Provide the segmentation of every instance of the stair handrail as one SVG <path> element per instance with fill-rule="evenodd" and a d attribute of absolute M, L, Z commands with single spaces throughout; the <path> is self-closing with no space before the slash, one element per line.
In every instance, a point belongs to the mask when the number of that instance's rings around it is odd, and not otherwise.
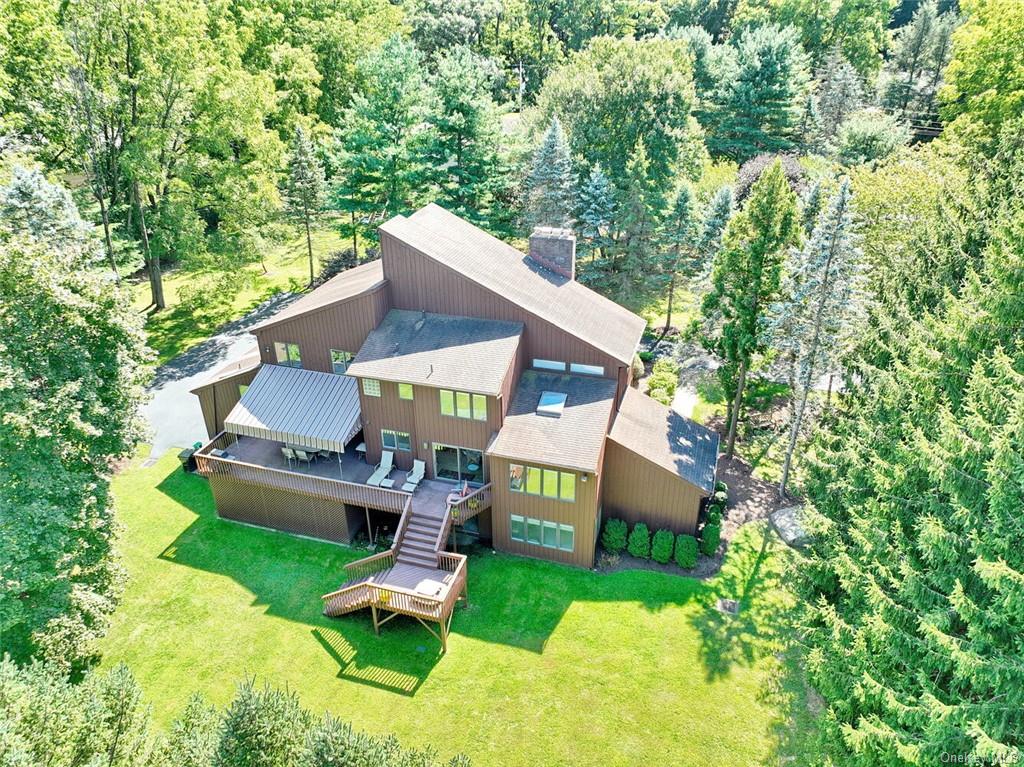
<path fill-rule="evenodd" d="M 353 580 L 352 571 L 359 569 L 364 569 L 370 565 L 378 565 L 371 570 L 367 570 L 362 574 L 353 577 L 365 577 L 389 568 L 394 565 L 394 550 L 390 548 L 389 549 L 355 561 L 342 565 L 349 580 Z"/>
<path fill-rule="evenodd" d="M 468 505 L 468 502 L 482 495 L 486 495 L 490 493 L 492 487 L 492 483 L 488 482 L 467 495 L 460 498 L 449 506 L 449 515 L 451 515 L 453 510 L 458 510 L 459 521 L 465 521 L 472 518 L 483 511 L 483 508 L 479 508 L 475 513 L 469 514 L 465 513 L 464 507 Z"/>
<path fill-rule="evenodd" d="M 404 506 L 402 514 L 392 543 L 391 550 L 397 555 L 401 543 L 404 539 L 408 526 L 410 517 L 412 516 L 412 500 L 413 496 L 409 495 Z"/>
<path fill-rule="evenodd" d="M 322 595 L 321 598 L 324 601 L 341 596 L 347 592 L 353 591 L 361 588 L 365 588 L 368 584 L 361 582 L 357 583 L 350 583 L 330 593 Z"/>
<path fill-rule="evenodd" d="M 451 513 L 452 505 L 449 505 L 439 530 L 437 538 L 434 545 L 434 553 L 442 551 L 443 547 L 451 528 L 453 521 L 453 517 Z"/>

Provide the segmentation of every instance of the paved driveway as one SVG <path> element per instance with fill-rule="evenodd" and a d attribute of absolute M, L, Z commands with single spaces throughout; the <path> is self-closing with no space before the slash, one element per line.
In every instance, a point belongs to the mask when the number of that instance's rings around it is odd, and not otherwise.
<path fill-rule="evenodd" d="M 151 398 L 142 410 L 151 430 L 152 458 L 158 457 L 168 449 L 191 446 L 195 441 L 205 441 L 207 437 L 198 400 L 190 391 L 208 379 L 211 374 L 231 362 L 239 360 L 255 347 L 255 338 L 248 332 L 251 327 L 268 318 L 296 298 L 295 294 L 282 294 L 269 300 L 244 317 L 223 326 L 217 334 L 158 368 L 150 388 Z"/>

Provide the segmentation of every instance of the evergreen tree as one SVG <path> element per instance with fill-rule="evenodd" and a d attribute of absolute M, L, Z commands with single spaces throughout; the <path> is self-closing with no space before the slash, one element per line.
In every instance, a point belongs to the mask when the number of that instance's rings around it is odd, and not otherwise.
<path fill-rule="evenodd" d="M 599 164 L 595 164 L 586 180 L 580 188 L 577 210 L 576 224 L 582 251 L 590 254 L 592 264 L 599 258 L 603 261 L 608 256 L 607 249 L 613 243 L 612 228 L 616 217 L 615 196 L 613 187 Z M 578 270 L 586 274 L 586 267 Z M 606 268 L 603 263 L 596 269 Z"/>
<path fill-rule="evenodd" d="M 780 496 L 785 497 L 793 456 L 806 412 L 809 394 L 817 378 L 832 371 L 839 352 L 841 340 L 855 318 L 861 255 L 853 232 L 849 179 L 842 179 L 838 190 L 818 217 L 812 233 L 801 249 L 792 251 L 783 290 L 784 300 L 773 309 L 781 347 L 793 353 L 797 362 L 796 399 L 780 482 Z"/>
<path fill-rule="evenodd" d="M 706 205 L 697 242 L 697 252 L 702 262 L 700 272 L 709 272 L 711 264 L 721 245 L 722 236 L 734 211 L 734 198 L 732 188 L 727 185 L 720 188 Z"/>
<path fill-rule="evenodd" d="M 296 765 L 304 750 L 307 733 L 311 725 L 309 714 L 300 705 L 294 693 L 267 687 L 258 691 L 250 679 L 239 686 L 235 697 L 225 713 L 223 725 L 223 734 L 220 740 L 215 761 L 216 767 L 250 767 L 255 764 L 288 767 Z"/>
<path fill-rule="evenodd" d="M 91 237 L 93 227 L 81 218 L 69 192 L 61 186 L 49 182 L 40 170 L 17 165 L 12 169 L 10 181 L 0 188 L 0 226 L 10 233 L 19 232 L 34 239 L 64 250 L 72 250 L 87 259 L 81 266 L 92 266 L 96 256 L 95 243 Z"/>
<path fill-rule="evenodd" d="M 823 191 L 820 181 L 814 181 L 806 190 L 801 198 L 801 209 L 803 229 L 806 235 L 810 236 L 818 222 L 818 218 L 821 211 L 823 200 Z"/>
<path fill-rule="evenodd" d="M 666 320 L 664 329 L 667 333 L 671 326 L 677 280 L 682 269 L 692 274 L 697 264 L 695 244 L 696 246 L 697 223 L 694 199 L 689 184 L 683 182 L 679 187 L 658 234 L 661 246 L 665 251 L 663 258 L 664 270 L 668 279 Z"/>
<path fill-rule="evenodd" d="M 861 107 L 863 98 L 863 91 L 860 78 L 857 72 L 839 50 L 833 50 L 825 61 L 823 74 L 817 91 L 819 119 L 823 138 L 827 141 L 833 140 L 842 122 L 853 112 Z"/>
<path fill-rule="evenodd" d="M 288 163 L 288 169 L 284 194 L 288 214 L 305 236 L 308 254 L 310 283 L 315 279 L 311 229 L 321 212 L 326 194 L 326 185 L 324 168 L 317 155 L 315 147 L 301 126 L 297 126 Z"/>
<path fill-rule="evenodd" d="M 791 27 L 782 28 L 772 24 L 743 29 L 736 44 L 736 67 L 721 83 L 715 98 L 714 112 L 709 122 L 707 143 L 710 152 L 742 161 L 763 152 L 784 151 L 794 146 L 808 81 L 807 60 L 796 31 Z"/>
<path fill-rule="evenodd" d="M 650 173 L 650 166 L 644 142 L 639 140 L 626 165 L 625 186 L 620 190 L 618 206 L 619 213 L 617 251 L 613 266 L 615 298 L 623 303 L 636 304 L 646 298 L 658 278 L 656 250 L 656 236 L 659 214 L 665 204 Z"/>
<path fill-rule="evenodd" d="M 574 202 L 574 181 L 568 145 L 558 118 L 553 117 L 549 128 L 533 156 L 530 172 L 526 184 L 526 223 L 529 230 L 541 226 L 565 228 L 571 225 Z"/>
<path fill-rule="evenodd" d="M 1012 220 L 999 222 L 979 273 L 969 275 L 962 290 L 933 315 L 903 324 L 890 338 L 886 365 L 878 366 L 859 358 L 832 424 L 819 432 L 804 483 L 815 513 L 808 518 L 815 531 L 809 557 L 794 573 L 806 607 L 803 633 L 812 681 L 827 703 L 828 713 L 822 717 L 833 762 L 856 765 L 920 765 L 941 763 L 954 754 L 965 763 L 996 763 L 1015 760 L 1024 748 L 1024 669 L 1021 640 L 1024 635 L 1024 482 L 1024 352 L 1019 333 L 1024 324 L 1024 222 L 1018 206 Z"/>
<path fill-rule="evenodd" d="M 916 9 L 910 22 L 897 31 L 887 69 L 887 82 L 884 89 L 883 102 L 897 111 L 905 118 L 911 115 L 922 121 L 934 122 L 935 98 L 942 79 L 942 73 L 949 62 L 952 52 L 952 34 L 959 23 L 957 15 L 951 11 L 940 14 L 935 0 L 927 0 Z"/>
<path fill-rule="evenodd" d="M 500 128 L 497 107 L 490 93 L 499 73 L 491 61 L 474 53 L 468 47 L 457 47 L 446 52 L 438 58 L 431 81 L 437 100 L 436 110 L 428 118 L 433 130 L 426 156 L 426 165 L 433 170 L 431 182 L 438 188 L 438 202 L 455 213 L 479 224 L 489 222 L 496 191 L 502 185 L 502 168 L 499 156 Z"/>
<path fill-rule="evenodd" d="M 804 99 L 804 103 L 801 112 L 798 129 L 800 140 L 799 144 L 802 151 L 808 154 L 820 152 L 822 143 L 822 130 L 817 97 L 812 93 L 808 92 Z"/>
<path fill-rule="evenodd" d="M 412 44 L 395 35 L 387 40 L 382 47 L 360 60 L 357 66 L 359 79 L 365 84 L 343 116 L 339 139 L 339 152 L 335 162 L 339 181 L 333 193 L 334 207 L 350 215 L 349 226 L 355 250 L 358 244 L 357 233 L 363 226 L 373 231 L 375 223 L 415 206 L 426 174 L 423 162 L 424 149 L 431 137 L 426 119 L 433 109 L 434 95 L 427 81 L 419 53 Z"/>
<path fill-rule="evenodd" d="M 715 259 L 712 278 L 712 290 L 704 299 L 702 307 L 705 329 L 703 344 L 724 361 L 717 372 L 729 400 L 727 456 L 733 457 L 738 422 L 748 373 L 755 354 L 764 350 L 767 342 L 765 317 L 770 305 L 779 298 L 782 265 L 786 248 L 799 240 L 799 220 L 796 196 L 788 184 L 780 162 L 776 161 L 756 181 L 742 210 L 730 219 L 723 238 L 723 245 Z"/>

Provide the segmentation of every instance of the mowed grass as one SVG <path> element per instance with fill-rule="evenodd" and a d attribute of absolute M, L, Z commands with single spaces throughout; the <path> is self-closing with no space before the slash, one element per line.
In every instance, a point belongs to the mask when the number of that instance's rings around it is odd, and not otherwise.
<path fill-rule="evenodd" d="M 194 309 L 180 305 L 180 294 L 183 287 L 213 283 L 222 272 L 214 268 L 203 270 L 171 269 L 164 274 L 163 284 L 167 309 L 149 313 L 145 324 L 149 344 L 157 353 L 157 363 L 162 364 L 208 338 L 223 324 L 239 318 L 277 292 L 304 289 L 309 283 L 309 264 L 305 238 L 297 236 L 284 243 L 269 248 L 264 258 L 264 264 L 253 262 L 242 267 L 238 287 L 226 295 L 221 291 L 215 291 L 222 300 L 204 302 L 200 308 Z M 326 225 L 315 231 L 312 239 L 317 272 L 322 258 L 349 245 L 349 241 L 342 239 L 336 228 Z M 151 295 L 148 281 L 144 278 L 130 284 L 135 308 L 141 312 L 150 311 Z"/>
<path fill-rule="evenodd" d="M 115 480 L 116 503 L 124 530 L 121 548 L 131 580 L 103 649 L 105 667 L 126 660 L 141 682 L 158 723 L 169 724 L 195 690 L 219 705 L 228 702 L 239 679 L 251 677 L 293 690 L 310 710 L 329 710 L 368 732 L 394 732 L 405 745 L 433 746 L 443 757 L 465 752 L 476 765 L 515 765 L 772 764 L 793 753 L 805 764 L 800 745 L 809 721 L 805 689 L 792 662 L 781 659 L 779 636 L 790 598 L 779 582 L 783 561 L 789 554 L 764 527 L 750 526 L 731 545 L 724 570 L 710 582 L 643 570 L 604 574 L 490 552 L 473 555 L 469 562 L 469 606 L 456 609 L 448 655 L 440 656 L 437 641 L 412 619 L 396 618 L 374 636 L 368 613 L 332 619 L 321 617 L 319 596 L 342 581 L 342 565 L 366 553 L 217 520 L 205 479 L 181 473 L 170 452 L 147 469 L 138 460 Z M 728 618 L 713 608 L 719 596 L 741 600 L 740 616 Z"/>

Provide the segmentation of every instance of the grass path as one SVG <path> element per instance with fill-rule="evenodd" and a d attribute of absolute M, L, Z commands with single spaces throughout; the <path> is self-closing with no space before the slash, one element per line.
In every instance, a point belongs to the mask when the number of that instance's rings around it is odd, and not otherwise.
<path fill-rule="evenodd" d="M 217 520 L 205 479 L 181 473 L 169 453 L 148 469 L 137 462 L 115 479 L 117 506 L 125 532 L 121 546 L 131 581 L 103 648 L 105 666 L 125 660 L 136 673 L 160 723 L 168 724 L 195 689 L 220 705 L 228 701 L 238 680 L 248 675 L 294 690 L 313 711 L 328 709 L 368 731 L 396 733 L 404 744 L 434 746 L 444 755 L 465 752 L 480 766 L 683 764 L 748 765 L 777 762 L 776 748 L 787 729 L 790 708 L 801 710 L 801 691 L 784 683 L 788 668 L 775 659 L 774 624 L 787 598 L 778 581 L 783 557 L 774 538 L 753 525 L 739 534 L 722 573 L 709 582 L 638 570 L 607 575 L 493 553 L 474 555 L 469 562 L 471 607 L 456 610 L 448 655 L 438 656 L 436 641 L 412 620 L 395 619 L 375 637 L 367 614 L 336 620 L 321 617 L 319 595 L 338 585 L 344 563 L 361 555 L 346 548 Z M 718 595 L 743 599 L 741 616 L 728 619 L 712 608 Z"/>

